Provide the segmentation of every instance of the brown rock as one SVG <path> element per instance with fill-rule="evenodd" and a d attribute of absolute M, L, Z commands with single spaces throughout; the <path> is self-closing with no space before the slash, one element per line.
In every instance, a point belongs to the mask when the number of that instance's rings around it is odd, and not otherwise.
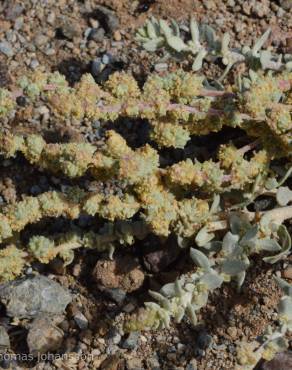
<path fill-rule="evenodd" d="M 48 317 L 43 318 L 38 318 L 34 320 L 28 334 L 27 338 L 27 342 L 29 349 L 30 353 L 35 356 L 39 354 L 45 353 L 51 351 L 55 351 L 60 348 L 63 341 L 63 336 L 64 334 L 62 330 L 55 325 L 53 321 Z"/>
<path fill-rule="evenodd" d="M 142 286 L 144 279 L 144 274 L 141 269 L 141 268 L 136 260 L 130 256 L 124 256 L 122 257 L 117 257 L 114 261 L 102 259 L 98 261 L 94 269 L 93 273 L 93 277 L 98 284 L 105 288 L 109 289 L 118 288 L 123 290 L 126 292 L 131 292 L 136 290 Z"/>

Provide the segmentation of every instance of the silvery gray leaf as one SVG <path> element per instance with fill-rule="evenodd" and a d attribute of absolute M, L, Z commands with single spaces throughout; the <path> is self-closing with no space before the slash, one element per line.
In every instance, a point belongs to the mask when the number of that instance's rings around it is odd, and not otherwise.
<path fill-rule="evenodd" d="M 270 35 L 271 31 L 270 27 L 255 43 L 255 44 L 252 49 L 252 54 L 256 57 L 259 51 L 263 46 L 268 39 Z"/>
<path fill-rule="evenodd" d="M 266 230 L 268 232 L 270 228 L 272 221 L 273 223 L 273 219 L 271 215 L 272 214 L 267 213 L 265 214 L 261 217 L 261 219 L 259 223 L 262 230 Z"/>
<path fill-rule="evenodd" d="M 221 51 L 221 52 L 223 56 L 229 52 L 229 49 L 230 37 L 229 33 L 224 33 L 222 40 Z"/>
<path fill-rule="evenodd" d="M 279 286 L 283 291 L 285 294 L 291 297 L 292 297 L 292 284 L 287 283 L 284 279 L 280 278 L 281 277 L 274 276 L 275 281 L 276 281 Z"/>
<path fill-rule="evenodd" d="M 178 52 L 180 52 L 187 49 L 187 45 L 183 42 L 183 40 L 176 36 L 167 36 L 166 40 L 168 45 L 169 46 L 173 49 Z"/>
<path fill-rule="evenodd" d="M 176 296 L 175 284 L 174 283 L 170 283 L 165 285 L 161 288 L 160 292 L 165 296 L 168 297 L 172 297 Z"/>
<path fill-rule="evenodd" d="M 215 39 L 215 32 L 212 27 L 211 27 L 207 25 L 202 25 L 201 30 L 202 35 L 204 39 L 207 43 L 210 48 L 215 48 L 216 44 Z"/>
<path fill-rule="evenodd" d="M 284 315 L 288 320 L 292 320 L 292 297 L 288 296 L 285 296 L 281 298 L 278 306 L 278 310 L 280 314 L 280 315 Z"/>
<path fill-rule="evenodd" d="M 236 275 L 235 277 L 236 283 L 237 281 L 237 286 L 238 290 L 240 289 L 244 282 L 246 275 L 246 271 L 242 271 L 242 272 Z"/>
<path fill-rule="evenodd" d="M 265 187 L 267 190 L 271 190 L 275 189 L 278 185 L 278 181 L 274 178 L 269 178 L 265 183 Z"/>
<path fill-rule="evenodd" d="M 231 231 L 233 234 L 239 234 L 241 231 L 242 225 L 242 221 L 238 214 L 234 213 L 232 213 L 229 218 L 229 222 Z"/>
<path fill-rule="evenodd" d="M 225 260 L 221 266 L 221 268 L 222 272 L 228 275 L 235 276 L 233 275 L 237 275 L 245 271 L 248 267 L 248 265 L 244 262 L 240 260 Z"/>
<path fill-rule="evenodd" d="M 285 66 L 286 70 L 291 71 L 292 71 L 292 60 L 291 62 L 287 62 Z"/>
<path fill-rule="evenodd" d="M 220 241 L 212 241 L 202 246 L 200 246 L 209 252 L 215 252 L 215 253 L 220 251 L 222 247 L 222 242 Z"/>
<path fill-rule="evenodd" d="M 196 72 L 197 71 L 198 71 L 202 68 L 204 57 L 207 55 L 207 51 L 203 48 L 201 48 L 198 53 L 194 61 L 192 66 L 192 70 Z"/>
<path fill-rule="evenodd" d="M 200 34 L 198 25 L 195 19 L 192 16 L 190 23 L 190 28 L 192 40 L 195 46 L 195 47 L 199 48 L 200 46 Z"/>
<path fill-rule="evenodd" d="M 200 282 L 207 284 L 207 285 L 211 291 L 212 290 L 216 289 L 221 286 L 224 280 L 219 274 L 214 271 L 215 272 L 206 273 L 200 280 Z"/>
<path fill-rule="evenodd" d="M 202 247 L 211 241 L 215 236 L 215 234 L 214 233 L 210 233 L 208 232 L 208 228 L 209 227 L 205 226 L 197 233 L 195 240 L 196 244 L 200 247 Z"/>
<path fill-rule="evenodd" d="M 172 36 L 173 34 L 172 30 L 171 29 L 167 23 L 166 21 L 161 19 L 160 21 L 159 19 L 159 22 L 160 28 L 162 32 L 165 36 L 166 38 Z"/>
<path fill-rule="evenodd" d="M 277 203 L 281 206 L 285 206 L 290 202 L 292 201 L 292 191 L 288 188 L 290 187 L 281 187 L 277 190 L 276 197 Z"/>
<path fill-rule="evenodd" d="M 285 225 L 280 225 L 278 229 L 278 234 L 280 238 L 283 250 L 289 250 L 291 247 L 291 238 L 290 234 L 287 229 Z"/>
<path fill-rule="evenodd" d="M 222 251 L 227 255 L 233 253 L 237 245 L 239 240 L 239 236 L 234 234 L 230 232 L 227 232 L 224 237 L 223 240 L 222 247 Z"/>
<path fill-rule="evenodd" d="M 159 22 L 154 16 L 150 16 L 152 17 L 150 19 L 153 25 L 156 29 L 156 31 L 158 31 L 160 27 Z"/>
<path fill-rule="evenodd" d="M 258 228 L 259 229 L 257 225 L 255 225 L 253 226 L 247 230 L 247 231 L 243 236 L 240 241 L 240 244 L 244 245 L 247 241 L 249 241 L 254 238 L 255 238 L 258 232 Z"/>
<path fill-rule="evenodd" d="M 149 38 L 148 37 L 144 37 L 138 34 L 136 34 L 135 39 L 137 41 L 141 43 L 141 44 L 145 43 L 149 41 Z"/>
<path fill-rule="evenodd" d="M 149 19 L 146 23 L 147 32 L 148 36 L 152 39 L 156 39 L 159 35 L 156 32 L 155 26 L 154 26 L 150 20 Z"/>
<path fill-rule="evenodd" d="M 271 252 L 277 252 L 281 250 L 281 247 L 278 242 L 274 239 L 264 238 L 266 239 L 258 239 L 256 242 L 257 246 L 262 250 L 268 251 Z"/>
<path fill-rule="evenodd" d="M 136 34 L 137 36 L 141 36 L 143 38 L 147 38 L 147 36 L 148 36 L 146 31 L 144 27 L 142 27 L 138 29 Z"/>
<path fill-rule="evenodd" d="M 271 61 L 271 52 L 267 50 L 265 50 L 260 52 L 260 61 L 263 69 L 267 69 L 268 68 Z"/>
<path fill-rule="evenodd" d="M 180 323 L 183 318 L 185 314 L 185 310 L 182 307 L 178 307 L 177 311 L 174 318 L 176 319 L 174 320 L 178 323 Z"/>
<path fill-rule="evenodd" d="M 274 264 L 278 262 L 282 259 L 287 257 L 287 252 L 282 252 L 278 254 L 273 256 L 265 257 L 264 256 L 263 261 L 267 263 Z"/>
<path fill-rule="evenodd" d="M 173 29 L 173 34 L 178 37 L 180 36 L 180 30 L 177 22 L 173 19 L 171 19 L 171 25 Z"/>
<path fill-rule="evenodd" d="M 211 266 L 211 265 L 208 258 L 203 253 L 196 249 L 192 248 L 190 250 L 190 256 L 195 264 L 199 267 L 206 269 L 208 271 L 210 270 Z"/>
<path fill-rule="evenodd" d="M 281 246 L 281 252 L 273 256 L 271 256 L 263 258 L 264 261 L 268 263 L 273 264 L 284 258 L 286 258 L 291 248 L 291 237 L 287 229 L 284 225 L 280 225 L 278 228 L 278 234 L 280 238 Z"/>
<path fill-rule="evenodd" d="M 194 309 L 190 303 L 187 305 L 186 312 L 188 317 L 193 325 L 196 325 L 197 323 L 197 317 Z"/>
<path fill-rule="evenodd" d="M 150 296 L 156 300 L 160 303 L 163 304 L 165 302 L 166 298 L 167 297 L 165 297 L 160 293 L 155 291 L 149 290 L 148 292 Z"/>
<path fill-rule="evenodd" d="M 144 302 L 145 307 L 155 311 L 158 311 L 162 308 L 159 306 L 160 305 L 154 302 Z"/>
<path fill-rule="evenodd" d="M 150 40 L 144 43 L 143 44 L 143 48 L 148 51 L 152 52 L 156 51 L 159 47 L 163 46 L 164 42 L 164 39 L 160 37 L 159 38 Z"/>
<path fill-rule="evenodd" d="M 175 284 L 174 282 L 175 294 L 180 297 L 184 294 L 182 293 L 184 293 L 182 288 L 182 284 L 180 280 L 176 279 Z"/>
<path fill-rule="evenodd" d="M 255 83 L 258 79 L 258 74 L 254 71 L 251 69 L 249 71 L 249 76 L 252 83 Z"/>

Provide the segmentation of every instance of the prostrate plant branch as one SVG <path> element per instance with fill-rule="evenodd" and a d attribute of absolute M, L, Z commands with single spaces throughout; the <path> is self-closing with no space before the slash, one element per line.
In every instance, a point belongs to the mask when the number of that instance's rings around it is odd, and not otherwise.
<path fill-rule="evenodd" d="M 18 82 L 24 96 L 28 98 L 32 105 L 41 100 L 49 109 L 51 114 L 59 120 L 93 120 L 100 119 L 113 121 L 122 116 L 133 118 L 145 118 L 149 120 L 152 128 L 151 138 L 161 147 L 170 147 L 183 148 L 192 135 L 204 135 L 221 130 L 223 126 L 239 127 L 246 131 L 250 136 L 260 138 L 262 144 L 272 147 L 275 155 L 291 156 L 291 96 L 292 76 L 291 72 L 285 72 L 275 75 L 263 74 L 250 71 L 250 75 L 241 78 L 237 85 L 229 87 L 223 91 L 204 88 L 204 77 L 191 73 L 180 70 L 164 76 L 150 75 L 141 90 L 133 77 L 122 72 L 113 73 L 103 87 L 96 84 L 90 75 L 84 75 L 79 83 L 73 88 L 69 87 L 64 77 L 57 73 L 33 72 L 29 78 L 24 77 Z M 9 120 L 15 115 L 16 109 L 15 94 L 0 88 L 0 118 Z"/>

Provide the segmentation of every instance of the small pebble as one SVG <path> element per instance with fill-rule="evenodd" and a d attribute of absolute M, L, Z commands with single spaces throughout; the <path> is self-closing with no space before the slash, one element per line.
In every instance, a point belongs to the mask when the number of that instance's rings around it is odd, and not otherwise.
<path fill-rule="evenodd" d="M 102 42 L 104 40 L 105 36 L 105 32 L 103 28 L 97 28 L 99 29 L 93 28 L 88 36 L 88 39 L 97 42 Z"/>
<path fill-rule="evenodd" d="M 119 32 L 118 30 L 114 32 L 113 37 L 115 41 L 121 41 L 122 37 L 121 36 L 120 30 Z"/>
<path fill-rule="evenodd" d="M 80 312 L 78 311 L 74 316 L 74 320 L 79 328 L 82 330 L 86 330 L 88 327 L 88 321 L 86 317 Z"/>
<path fill-rule="evenodd" d="M 91 72 L 94 77 L 97 77 L 99 75 L 103 68 L 103 65 L 100 58 L 97 58 L 93 60 L 91 64 Z"/>
<path fill-rule="evenodd" d="M 120 304 L 125 300 L 126 296 L 126 292 L 121 289 L 117 288 L 112 288 L 114 289 L 105 289 L 105 292 L 109 297 L 110 298 L 117 303 Z"/>
<path fill-rule="evenodd" d="M 30 64 L 30 66 L 33 70 L 37 68 L 39 65 L 39 64 L 38 60 L 34 59 L 33 59 Z"/>
<path fill-rule="evenodd" d="M 106 65 L 111 63 L 113 61 L 113 57 L 109 54 L 104 54 L 102 57 L 102 63 Z"/>
<path fill-rule="evenodd" d="M 13 49 L 10 43 L 6 42 L 7 41 L 3 41 L 1 42 L 0 43 L 0 52 L 7 56 L 8 57 L 12 57 L 14 54 Z"/>
<path fill-rule="evenodd" d="M 131 332 L 127 338 L 125 339 L 121 345 L 122 348 L 132 350 L 136 348 L 138 343 L 138 341 L 140 334 L 139 332 Z"/>

